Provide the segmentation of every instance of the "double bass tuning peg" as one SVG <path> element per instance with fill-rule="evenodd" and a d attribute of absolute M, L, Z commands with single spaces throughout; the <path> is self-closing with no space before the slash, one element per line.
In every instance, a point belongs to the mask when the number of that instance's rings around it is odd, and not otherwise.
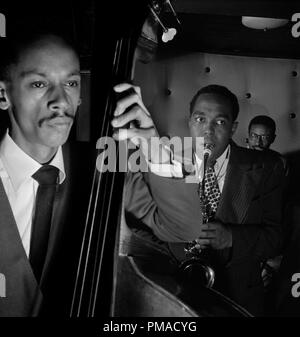
<path fill-rule="evenodd" d="M 159 23 L 163 30 L 162 39 L 163 42 L 167 42 L 173 39 L 177 32 L 176 28 L 169 28 L 164 25 L 158 14 L 160 11 L 159 5 L 157 1 L 152 1 L 150 5 L 149 3 L 148 6 L 155 20 Z M 165 0 L 164 2 L 169 6 L 179 25 L 181 25 L 181 24 L 174 9 L 169 0 Z"/>
<path fill-rule="evenodd" d="M 167 42 L 173 39 L 177 32 L 178 31 L 174 28 L 167 28 L 166 31 L 163 32 L 162 39 L 163 42 Z"/>

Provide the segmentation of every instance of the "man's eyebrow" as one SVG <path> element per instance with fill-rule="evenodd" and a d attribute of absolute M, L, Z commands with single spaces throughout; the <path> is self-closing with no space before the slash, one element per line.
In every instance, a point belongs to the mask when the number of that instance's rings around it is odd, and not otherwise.
<path fill-rule="evenodd" d="M 204 115 L 205 113 L 201 111 L 197 110 L 196 110 L 193 112 L 192 113 L 194 116 L 195 114 L 198 115 Z"/>
<path fill-rule="evenodd" d="M 81 74 L 79 70 L 75 70 L 77 71 L 70 72 L 68 75 L 68 77 L 75 76 L 81 76 Z"/>
<path fill-rule="evenodd" d="M 38 71 L 36 70 L 25 70 L 27 71 L 23 71 L 20 73 L 20 77 L 23 78 L 33 75 L 37 75 L 42 77 L 46 77 L 46 74 Z"/>
<path fill-rule="evenodd" d="M 231 118 L 227 115 L 229 114 L 221 114 L 215 117 L 218 118 L 230 119 Z"/>
<path fill-rule="evenodd" d="M 225 114 L 221 113 L 214 118 L 223 118 L 229 120 L 230 118 L 228 114 Z M 204 116 L 206 115 L 204 111 L 203 113 L 202 111 L 197 110 L 193 112 L 192 115 L 197 115 Z"/>
<path fill-rule="evenodd" d="M 20 73 L 20 77 L 23 78 L 30 76 L 37 76 L 35 75 L 42 77 L 47 77 L 47 74 L 34 69 L 30 69 L 32 70 L 27 70 L 23 71 Z M 71 71 L 68 75 L 67 73 L 67 77 L 78 76 L 80 76 L 80 71 L 78 70 L 74 70 L 76 71 Z"/>

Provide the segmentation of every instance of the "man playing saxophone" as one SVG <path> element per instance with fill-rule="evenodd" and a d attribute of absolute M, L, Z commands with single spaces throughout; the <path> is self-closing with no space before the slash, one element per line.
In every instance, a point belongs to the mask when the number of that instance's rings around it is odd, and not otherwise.
<path fill-rule="evenodd" d="M 216 268 L 216 281 L 213 287 L 227 295 L 255 315 L 263 315 L 264 301 L 264 290 L 261 275 L 261 262 L 278 254 L 281 247 L 281 196 L 284 174 L 282 162 L 275 156 L 238 147 L 231 139 L 238 125 L 237 121 L 239 106 L 237 97 L 225 87 L 218 85 L 210 85 L 200 89 L 191 100 L 189 112 L 189 128 L 192 139 L 203 138 L 210 151 L 204 171 L 203 166 L 203 157 L 194 150 L 192 161 L 194 170 L 186 170 L 183 164 L 173 159 L 170 164 L 169 176 L 163 176 L 157 171 L 151 160 L 148 160 L 149 172 L 129 172 L 126 181 L 126 219 L 140 245 L 152 249 L 152 254 L 158 250 L 180 265 L 186 260 L 188 251 L 204 253 Z M 118 102 L 112 125 L 121 129 L 115 135 L 116 139 L 139 137 L 149 138 L 156 134 L 150 114 L 142 102 L 140 91 L 135 87 L 123 84 L 114 88 L 118 92 L 133 88 L 133 92 Z M 126 133 L 121 127 L 131 120 L 138 120 L 138 127 L 130 129 Z M 190 174 L 195 174 L 197 179 L 191 180 L 187 179 Z M 204 195 L 206 201 L 205 212 L 202 205 Z"/>

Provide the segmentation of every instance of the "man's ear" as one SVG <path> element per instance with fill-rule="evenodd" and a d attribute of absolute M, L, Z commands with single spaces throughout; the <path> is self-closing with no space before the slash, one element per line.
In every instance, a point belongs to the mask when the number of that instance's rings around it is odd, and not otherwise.
<path fill-rule="evenodd" d="M 4 81 L 0 81 L 0 109 L 5 110 L 9 109 L 10 103 L 7 93 L 7 86 Z"/>
<path fill-rule="evenodd" d="M 235 121 L 232 123 L 231 136 L 233 136 L 238 126 L 238 121 Z"/>

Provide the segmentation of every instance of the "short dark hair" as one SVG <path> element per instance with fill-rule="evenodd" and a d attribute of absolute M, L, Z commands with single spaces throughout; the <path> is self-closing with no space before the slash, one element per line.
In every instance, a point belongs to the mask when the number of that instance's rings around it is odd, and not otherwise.
<path fill-rule="evenodd" d="M 229 102 L 231 106 L 231 111 L 232 119 L 234 122 L 237 118 L 239 111 L 239 105 L 238 100 L 235 94 L 232 93 L 229 89 L 224 86 L 213 84 L 214 85 L 209 85 L 202 88 L 195 94 L 190 103 L 190 115 L 192 114 L 195 104 L 197 100 L 201 94 L 214 94 L 222 97 L 229 101 Z"/>
<path fill-rule="evenodd" d="M 265 115 L 259 115 L 255 117 L 250 121 L 248 129 L 248 132 L 250 132 L 251 126 L 254 125 L 263 125 L 269 129 L 272 133 L 274 135 L 275 135 L 276 129 L 276 124 L 274 120 L 270 117 Z"/>
<path fill-rule="evenodd" d="M 40 32 L 38 33 L 34 33 L 24 36 L 16 37 L 11 39 L 5 38 L 5 41 L 1 41 L 2 48 L 0 56 L 0 80 L 6 81 L 10 81 L 10 72 L 11 66 L 18 63 L 23 52 L 27 49 L 36 44 L 45 40 L 53 41 L 63 46 L 70 48 L 78 57 L 77 49 L 74 42 L 70 38 L 66 36 L 59 35 L 55 33 L 49 32 Z"/>

